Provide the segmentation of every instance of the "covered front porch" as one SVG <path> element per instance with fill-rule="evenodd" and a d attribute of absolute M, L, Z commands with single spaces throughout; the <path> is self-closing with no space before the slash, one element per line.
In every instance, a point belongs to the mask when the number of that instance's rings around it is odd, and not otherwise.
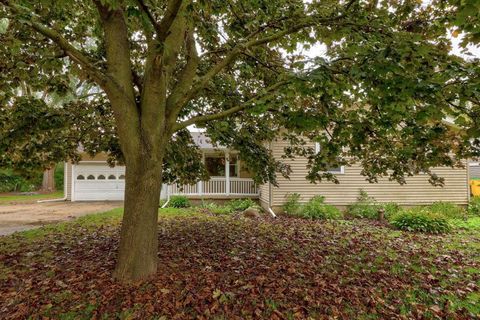
<path fill-rule="evenodd" d="M 202 150 L 202 160 L 210 176 L 210 180 L 206 181 L 200 181 L 192 185 L 179 185 L 175 184 L 169 185 L 164 185 L 162 192 L 162 198 L 167 198 L 172 195 L 184 195 L 190 198 L 214 198 L 219 199 L 226 198 L 258 198 L 259 194 L 259 188 L 254 182 L 248 169 L 239 158 L 237 152 L 230 151 L 226 149 L 221 150 L 206 148 Z"/>

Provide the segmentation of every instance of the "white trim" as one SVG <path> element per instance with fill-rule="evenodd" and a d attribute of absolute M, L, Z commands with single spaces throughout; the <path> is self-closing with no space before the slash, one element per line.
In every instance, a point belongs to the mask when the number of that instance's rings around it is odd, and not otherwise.
<path fill-rule="evenodd" d="M 345 174 L 345 166 L 340 166 L 340 171 L 334 171 L 330 170 L 324 171 L 323 172 L 335 174 Z M 315 153 L 316 155 L 319 151 L 320 153 L 320 144 L 319 142 L 315 142 Z"/>
<path fill-rule="evenodd" d="M 102 160 L 104 161 L 98 160 L 85 160 L 77 162 L 80 164 L 90 164 L 88 163 L 95 164 L 105 164 L 109 165 L 108 164 L 107 160 Z"/>
<path fill-rule="evenodd" d="M 230 156 L 228 151 L 226 151 L 224 155 L 225 163 L 225 191 L 228 196 L 230 193 Z"/>
<path fill-rule="evenodd" d="M 74 202 L 75 202 L 75 164 L 72 163 L 71 176 L 71 194 L 70 196 L 71 200 L 69 201 Z"/>

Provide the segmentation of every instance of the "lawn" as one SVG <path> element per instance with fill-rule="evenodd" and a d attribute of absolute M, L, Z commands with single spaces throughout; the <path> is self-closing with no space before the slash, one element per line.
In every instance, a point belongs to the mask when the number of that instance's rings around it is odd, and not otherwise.
<path fill-rule="evenodd" d="M 0 205 L 10 204 L 17 203 L 26 203 L 38 201 L 40 200 L 57 199 L 63 198 L 63 191 L 52 192 L 54 193 L 40 194 L 11 194 L 13 193 L 0 194 Z"/>
<path fill-rule="evenodd" d="M 255 220 L 204 214 L 193 209 L 160 209 L 159 236 L 160 267 L 155 280 L 124 287 L 112 281 L 110 276 L 115 263 L 115 252 L 118 242 L 119 223 L 122 211 L 118 209 L 106 213 L 82 217 L 72 223 L 64 223 L 0 238 L 0 318 L 107 319 L 254 319 L 376 319 L 401 318 L 436 319 L 440 318 L 471 319 L 480 316 L 480 219 L 458 222 L 454 232 L 447 235 L 428 235 L 397 231 L 379 223 L 366 220 L 313 221 L 289 218 Z"/>

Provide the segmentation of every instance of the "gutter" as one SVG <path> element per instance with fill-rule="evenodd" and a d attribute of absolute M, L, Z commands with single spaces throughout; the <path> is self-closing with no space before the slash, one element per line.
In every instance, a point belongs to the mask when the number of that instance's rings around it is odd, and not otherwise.
<path fill-rule="evenodd" d="M 67 174 L 67 164 L 68 163 L 64 162 L 64 197 L 62 198 L 52 199 L 42 200 L 38 200 L 37 203 L 42 203 L 57 202 L 66 201 L 67 199 L 67 178 L 66 180 Z"/>

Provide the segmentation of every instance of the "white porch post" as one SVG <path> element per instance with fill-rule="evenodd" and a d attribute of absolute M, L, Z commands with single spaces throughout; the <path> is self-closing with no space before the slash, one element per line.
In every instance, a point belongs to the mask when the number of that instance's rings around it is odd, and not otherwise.
<path fill-rule="evenodd" d="M 225 153 L 225 172 L 226 194 L 229 195 L 230 193 L 230 164 L 229 153 L 227 150 Z"/>
<path fill-rule="evenodd" d="M 202 180 L 198 182 L 197 186 L 197 190 L 200 195 L 203 195 L 203 184 L 204 184 L 203 180 Z M 205 154 L 202 150 L 202 163 L 205 164 Z"/>

